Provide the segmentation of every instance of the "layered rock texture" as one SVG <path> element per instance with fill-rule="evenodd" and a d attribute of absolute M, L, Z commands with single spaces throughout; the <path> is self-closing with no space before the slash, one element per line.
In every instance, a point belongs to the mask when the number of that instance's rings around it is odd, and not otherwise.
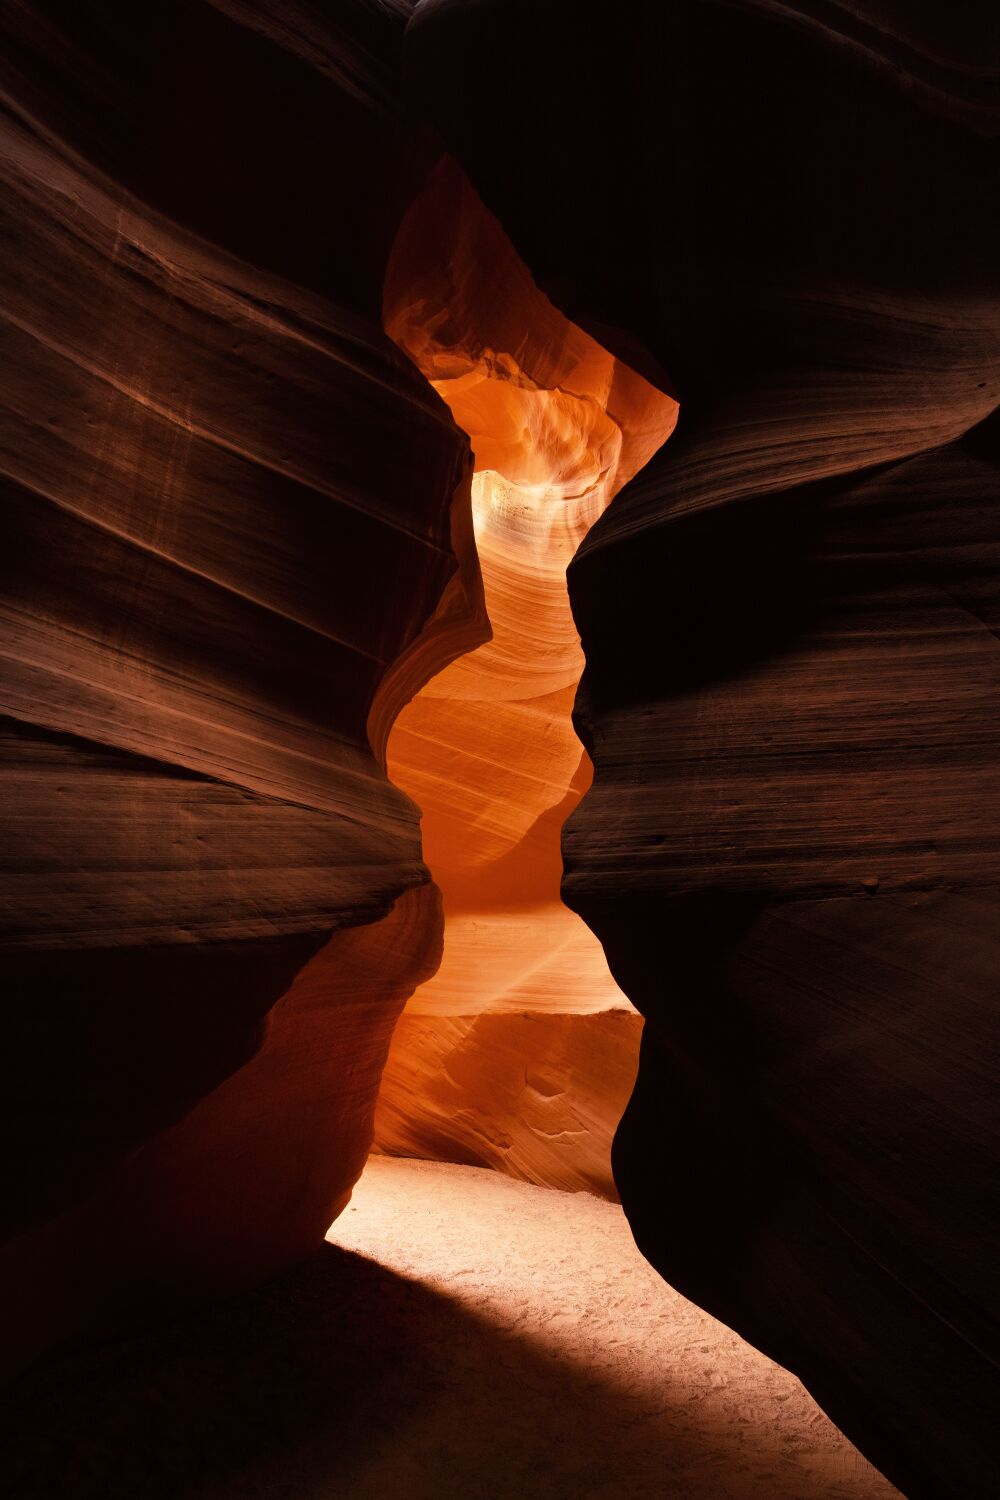
<path fill-rule="evenodd" d="M 399 218 L 433 157 L 425 136 L 402 112 L 396 69 L 406 8 L 347 3 L 328 19 L 312 4 L 173 3 L 131 8 L 84 2 L 5 6 L 3 571 L 4 1027 L 4 1322 L 16 1358 L 62 1335 L 108 1326 L 135 1306 L 195 1294 L 257 1275 L 319 1240 L 367 1157 L 377 1081 L 397 1010 L 440 957 L 440 906 L 420 854 L 417 808 L 390 783 L 373 749 L 415 682 L 486 632 L 473 558 L 457 568 L 451 508 L 468 511 L 469 446 L 424 380 L 381 332 L 381 279 Z"/>
<path fill-rule="evenodd" d="M 999 390 L 995 24 L 985 3 L 965 6 L 627 0 L 604 20 L 574 4 L 428 0 L 408 32 L 411 85 L 545 290 L 565 314 L 681 400 L 678 432 L 593 526 L 570 569 L 570 591 L 588 662 L 576 713 L 596 778 L 565 832 L 566 897 L 600 935 L 618 982 L 646 1017 L 639 1081 L 616 1144 L 615 1175 L 640 1245 L 670 1280 L 801 1376 L 838 1423 L 911 1495 L 968 1497 L 994 1493 L 993 1266 L 988 1198 L 997 1134 L 989 1096 L 996 991 L 1000 807 L 996 404 Z M 528 108 L 499 112 L 495 103 L 513 79 Z"/>
<path fill-rule="evenodd" d="M 908 1495 L 961 1500 L 996 1493 L 989 1183 L 998 1135 L 990 1098 L 1000 905 L 997 174 L 995 6 L 892 0 L 623 0 L 604 11 L 563 0 L 398 0 L 27 1 L 3 6 L 3 701 L 4 1240 L 0 1255 L 6 1352 L 20 1362 L 55 1342 L 256 1278 L 315 1245 L 348 1196 L 373 1138 L 378 1081 L 403 1002 L 378 1119 L 381 1148 L 488 1164 L 525 1179 L 610 1194 L 607 1141 L 642 1059 L 615 1148 L 615 1179 L 641 1249 L 673 1284 L 801 1377 L 833 1419 Z"/>
<path fill-rule="evenodd" d="M 399 715 L 387 746 L 390 775 L 421 805 L 425 857 L 443 891 L 445 914 L 444 954 L 440 970 L 414 994 L 395 1033 L 379 1102 L 375 1137 L 385 1151 L 493 1166 L 529 1181 L 612 1194 L 610 1143 L 635 1078 L 641 1021 L 613 980 L 594 934 L 560 901 L 560 829 L 590 780 L 590 763 L 571 725 L 572 702 L 584 662 L 566 591 L 566 568 L 583 536 L 617 491 L 666 439 L 676 420 L 676 404 L 574 326 L 541 294 L 506 236 L 452 160 L 438 163 L 398 231 L 384 291 L 386 330 L 421 368 L 471 439 L 476 463 L 471 512 L 493 638 L 433 677 Z"/>

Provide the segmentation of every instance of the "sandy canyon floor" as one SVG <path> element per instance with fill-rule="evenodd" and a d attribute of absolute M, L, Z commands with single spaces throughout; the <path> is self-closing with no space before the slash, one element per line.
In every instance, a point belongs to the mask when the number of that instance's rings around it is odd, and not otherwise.
<path fill-rule="evenodd" d="M 0 1492 L 24 1500 L 152 1500 L 614 1500 L 886 1500 L 898 1494 L 827 1420 L 795 1379 L 665 1285 L 636 1251 L 619 1208 L 585 1194 L 563 1194 L 518 1183 L 485 1170 L 375 1157 L 321 1255 L 264 1287 L 153 1333 L 59 1358 L 23 1379 L 7 1403 L 1 1436 L 8 1477 Z"/>

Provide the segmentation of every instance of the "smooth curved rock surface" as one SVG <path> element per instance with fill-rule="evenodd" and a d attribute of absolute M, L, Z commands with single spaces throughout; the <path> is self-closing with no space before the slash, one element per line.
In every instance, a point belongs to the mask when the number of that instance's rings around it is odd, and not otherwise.
<path fill-rule="evenodd" d="M 406 7 L 347 3 L 330 19 L 303 3 L 41 4 L 4 10 L 4 315 L 2 788 L 6 820 L 3 883 L 5 1233 L 9 1335 L 19 1349 L 111 1322 L 169 1288 L 188 1296 L 258 1273 L 316 1242 L 362 1167 L 382 1060 L 398 1005 L 435 965 L 441 916 L 420 851 L 417 809 L 388 779 L 378 756 L 394 711 L 427 671 L 483 633 L 474 561 L 459 565 L 452 542 L 468 528 L 469 447 L 441 404 L 381 331 L 381 279 L 397 223 L 436 149 L 399 104 L 398 61 Z M 284 1018 L 304 1003 L 300 1053 L 280 1039 Z"/>
<path fill-rule="evenodd" d="M 616 492 L 669 436 L 677 405 L 575 327 L 541 294 L 504 233 L 452 160 L 438 162 L 400 227 L 386 273 L 386 330 L 428 377 L 471 440 L 476 463 L 471 510 L 492 638 L 435 675 L 399 714 L 388 742 L 389 773 L 421 806 L 425 858 L 444 894 L 445 931 L 442 967 L 412 997 L 390 1053 L 377 1116 L 376 1142 L 396 1154 L 485 1162 L 547 1186 L 591 1187 L 611 1196 L 610 1143 L 636 1066 L 639 1022 L 609 974 L 603 951 L 591 932 L 560 900 L 560 829 L 590 781 L 590 765 L 572 728 L 571 708 L 583 661 L 566 591 L 565 568 L 582 537 Z M 525 1068 L 537 1064 L 564 1103 L 557 1109 L 522 1109 Z"/>
<path fill-rule="evenodd" d="M 569 571 L 571 595 L 588 662 L 576 712 L 596 780 L 566 829 L 566 897 L 601 937 L 617 979 L 646 1017 L 639 1082 L 616 1144 L 615 1175 L 638 1241 L 667 1278 L 799 1374 L 842 1428 L 911 1496 L 988 1496 L 995 1487 L 991 1192 L 998 1143 L 989 1064 L 995 1053 L 998 754 L 997 446 L 989 418 L 999 398 L 996 34 L 990 7 L 913 5 L 628 0 L 605 20 L 569 4 L 428 0 L 407 33 L 412 88 L 560 310 L 681 400 L 678 432 L 590 531 Z M 499 114 L 494 103 L 512 77 L 530 108 Z"/>
<path fill-rule="evenodd" d="M 623 1006 L 590 1013 L 569 1012 L 564 1001 L 549 1012 L 494 1013 L 464 1016 L 427 1015 L 406 1010 L 393 1032 L 376 1111 L 376 1146 L 387 1154 L 491 1168 L 519 1180 L 618 1199 L 610 1168 L 611 1141 L 633 1090 L 638 1063 L 643 1018 Z"/>

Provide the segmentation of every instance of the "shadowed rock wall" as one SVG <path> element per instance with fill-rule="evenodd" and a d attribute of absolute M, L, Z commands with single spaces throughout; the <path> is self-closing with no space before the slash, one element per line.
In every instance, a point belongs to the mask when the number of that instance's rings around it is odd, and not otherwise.
<path fill-rule="evenodd" d="M 987 422 L 1000 393 L 997 291 L 995 21 L 991 8 L 884 4 L 626 3 L 607 16 L 575 5 L 428 0 L 408 32 L 411 87 L 560 310 L 681 400 L 677 433 L 593 526 L 570 569 L 571 598 L 588 661 L 576 713 L 596 779 L 565 831 L 565 896 L 601 937 L 616 978 L 646 1017 L 639 1081 L 616 1144 L 615 1176 L 640 1245 L 669 1279 L 800 1375 L 844 1430 L 911 1495 L 985 1496 L 994 1488 L 990 1185 L 997 1155 L 989 1076 L 996 997 L 1000 811 L 996 428 Z M 514 78 L 523 108 L 501 113 L 495 103 Z"/>
<path fill-rule="evenodd" d="M 380 331 L 383 268 L 398 220 L 434 154 L 424 133 L 400 111 L 397 65 L 407 6 L 343 3 L 330 15 L 307 3 L 43 4 L 4 8 L 4 72 L 3 573 L 4 1029 L 4 1279 L 15 1354 L 148 1301 L 215 1288 L 260 1273 L 317 1241 L 348 1195 L 370 1144 L 375 1090 L 397 1009 L 440 956 L 440 911 L 420 855 L 417 809 L 390 783 L 372 748 L 414 684 L 484 630 L 474 559 L 459 574 L 453 544 L 468 508 L 469 446 L 429 387 Z"/>

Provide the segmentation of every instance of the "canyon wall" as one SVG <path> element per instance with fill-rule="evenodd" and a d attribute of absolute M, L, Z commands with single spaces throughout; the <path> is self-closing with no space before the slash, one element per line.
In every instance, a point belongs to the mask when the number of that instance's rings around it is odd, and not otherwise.
<path fill-rule="evenodd" d="M 987 1496 L 995 1485 L 991 1211 L 997 1132 L 990 1094 L 997 981 L 1000 684 L 996 408 L 999 384 L 995 25 L 985 3 L 955 9 L 864 0 L 846 4 L 627 0 L 606 16 L 562 0 L 541 8 L 514 0 L 426 0 L 408 30 L 409 84 L 559 310 L 682 403 L 677 432 L 592 527 L 570 569 L 570 592 L 588 663 L 575 713 L 596 777 L 564 833 L 565 897 L 601 937 L 616 979 L 646 1018 L 638 1083 L 615 1145 L 615 1177 L 639 1244 L 669 1280 L 801 1376 L 839 1426 L 910 1495 Z"/>
<path fill-rule="evenodd" d="M 453 540 L 469 530 L 469 445 L 426 383 L 381 331 L 382 280 L 393 234 L 436 149 L 399 104 L 398 63 L 407 6 L 342 4 L 331 19 L 309 3 L 42 4 L 4 7 L 3 616 L 3 1094 L 5 1343 L 15 1362 L 56 1337 L 109 1326 L 135 1308 L 210 1291 L 262 1273 L 317 1242 L 348 1196 L 370 1145 L 377 1082 L 398 1008 L 440 958 L 441 906 L 421 857 L 417 808 L 389 782 L 377 753 L 397 708 L 424 677 L 486 633 L 474 554 L 458 565 Z"/>

